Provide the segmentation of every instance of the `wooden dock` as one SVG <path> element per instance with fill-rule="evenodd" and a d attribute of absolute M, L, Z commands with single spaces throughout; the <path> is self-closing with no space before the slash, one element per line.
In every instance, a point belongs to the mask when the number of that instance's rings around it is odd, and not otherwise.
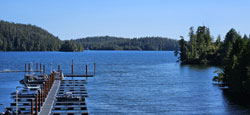
<path fill-rule="evenodd" d="M 40 110 L 39 115 L 49 115 L 53 106 L 53 105 L 55 98 L 56 95 L 59 87 L 60 86 L 60 82 L 62 81 L 58 80 L 55 80 L 55 81 L 52 87 L 50 92 L 49 92 L 48 96 L 45 101 L 44 105 L 42 107 L 41 112 Z"/>
<path fill-rule="evenodd" d="M 60 85 L 59 90 L 57 94 L 53 108 L 51 112 L 52 115 L 65 114 L 77 114 L 88 115 L 87 106 L 85 100 L 85 99 L 88 95 L 86 90 L 85 85 L 87 82 L 84 80 L 62 80 Z"/>
<path fill-rule="evenodd" d="M 72 66 L 72 75 L 63 75 L 62 71 L 58 65 L 58 71 L 54 71 L 49 75 L 45 74 L 45 65 L 42 71 L 40 63 L 40 71 L 38 71 L 38 63 L 36 71 L 41 73 L 26 74 L 22 82 L 24 83 L 26 87 L 21 87 L 17 87 L 16 92 L 11 94 L 15 102 L 10 103 L 10 107 L 6 107 L 7 112 L 11 114 L 16 114 L 16 113 L 20 114 L 39 115 L 57 115 L 66 114 L 75 115 L 73 114 L 89 115 L 85 98 L 89 96 L 85 86 L 88 82 L 85 80 L 64 80 L 64 77 L 92 77 L 95 75 L 89 75 L 87 69 L 87 64 L 86 67 L 86 74 L 81 74 L 79 75 L 73 74 L 73 63 Z M 25 71 L 19 71 L 17 70 L 13 71 L 3 71 L 6 72 L 27 72 L 26 63 L 25 66 Z M 29 68 L 28 72 L 33 72 L 29 70 L 33 70 Z M 33 84 L 32 88 L 29 84 Z M 22 88 L 19 91 L 18 88 Z M 95 74 L 95 68 L 94 71 Z M 28 86 L 27 83 L 25 83 L 28 82 Z"/>

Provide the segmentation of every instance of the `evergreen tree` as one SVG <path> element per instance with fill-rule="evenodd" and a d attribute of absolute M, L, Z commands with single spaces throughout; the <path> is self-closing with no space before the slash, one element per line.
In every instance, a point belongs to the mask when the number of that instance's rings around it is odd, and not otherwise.
<path fill-rule="evenodd" d="M 190 39 L 189 42 L 185 43 L 184 42 L 182 39 L 180 42 L 180 48 L 184 48 L 182 52 L 180 53 L 185 53 L 186 56 L 185 57 L 181 57 L 180 60 L 181 60 L 183 64 L 202 64 L 213 63 L 214 59 L 214 57 L 213 59 L 214 54 L 217 50 L 214 43 L 212 43 L 212 37 L 211 39 L 209 28 L 208 28 L 204 26 L 199 26 L 197 29 L 196 33 L 195 34 L 192 26 L 190 29 L 189 35 Z M 182 46 L 183 45 L 185 46 Z"/>
<path fill-rule="evenodd" d="M 224 64 L 229 58 L 229 56 L 231 52 L 233 45 L 237 37 L 241 37 L 240 36 L 236 31 L 236 30 L 232 28 L 231 30 L 230 28 L 230 30 L 226 35 L 222 49 L 222 55 L 221 55 L 223 60 L 221 60 Z"/>

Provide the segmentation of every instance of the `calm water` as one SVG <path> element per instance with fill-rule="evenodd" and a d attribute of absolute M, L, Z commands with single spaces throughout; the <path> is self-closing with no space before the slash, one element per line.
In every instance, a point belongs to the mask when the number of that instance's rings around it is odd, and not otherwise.
<path fill-rule="evenodd" d="M 93 78 L 89 78 L 88 81 L 87 87 L 89 95 L 87 102 L 90 113 L 95 114 L 176 114 L 245 114 L 250 113 L 249 108 L 238 105 L 231 101 L 224 95 L 222 90 L 216 86 L 212 84 L 213 72 L 220 68 L 214 67 L 188 66 L 182 66 L 178 63 L 176 63 L 176 57 L 174 57 L 173 52 L 135 51 L 87 51 L 75 53 L 55 52 L 0 52 L 0 70 L 8 69 L 15 70 L 24 70 L 24 64 L 31 62 L 40 62 L 46 64 L 46 70 L 50 72 L 50 64 L 52 63 L 52 68 L 56 68 L 59 63 L 65 74 L 71 72 L 71 60 L 74 59 L 76 73 L 84 73 L 84 64 L 89 64 L 89 69 L 93 70 L 93 62 L 96 62 L 97 66 L 97 75 Z M 12 101 L 10 98 L 10 93 L 14 92 L 15 88 L 23 77 L 24 73 L 0 73 L 0 103 L 7 105 Z"/>

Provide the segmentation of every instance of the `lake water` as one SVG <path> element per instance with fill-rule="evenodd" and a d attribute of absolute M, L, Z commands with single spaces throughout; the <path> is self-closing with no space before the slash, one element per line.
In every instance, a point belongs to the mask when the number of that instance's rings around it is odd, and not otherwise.
<path fill-rule="evenodd" d="M 176 62 L 177 58 L 173 56 L 174 52 L 167 51 L 88 51 L 83 52 L 0 52 L 0 70 L 8 69 L 15 70 L 24 70 L 24 64 L 31 62 L 35 63 L 40 62 L 46 65 L 47 72 L 51 71 L 50 66 L 52 63 L 52 68 L 56 68 L 59 63 L 64 73 L 70 73 L 72 59 L 74 59 L 74 66 L 75 73 L 83 74 L 85 70 L 85 64 L 88 64 L 89 69 L 93 74 L 93 63 L 95 62 L 97 66 L 95 77 L 88 79 L 87 89 L 89 94 L 87 101 L 88 109 L 91 114 L 138 114 L 142 115 L 149 114 L 227 114 L 245 114 L 250 113 L 249 108 L 237 104 L 229 99 L 218 86 L 212 84 L 212 79 L 215 74 L 212 72 L 221 68 L 215 67 L 193 66 L 183 66 Z M 14 92 L 17 85 L 19 85 L 19 80 L 23 79 L 24 73 L 0 73 L 0 102 L 6 106 L 11 102 L 10 93 Z"/>

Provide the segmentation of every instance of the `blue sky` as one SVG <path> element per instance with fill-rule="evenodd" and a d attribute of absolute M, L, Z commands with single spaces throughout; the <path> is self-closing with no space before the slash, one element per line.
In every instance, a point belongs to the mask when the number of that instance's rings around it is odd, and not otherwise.
<path fill-rule="evenodd" d="M 0 5 L 0 19 L 3 20 L 12 22 L 36 25 L 47 30 L 56 36 L 63 40 L 68 39 L 73 39 L 90 36 L 101 36 L 106 35 L 124 37 L 131 37 L 158 36 L 168 37 L 178 39 L 181 35 L 188 39 L 187 36 L 189 31 L 189 27 L 193 26 L 196 28 L 197 26 L 204 25 L 209 27 L 212 35 L 215 37 L 220 34 L 223 38 L 230 28 L 235 28 L 241 35 L 245 34 L 250 35 L 250 0 L 39 0 L 1 0 Z"/>

